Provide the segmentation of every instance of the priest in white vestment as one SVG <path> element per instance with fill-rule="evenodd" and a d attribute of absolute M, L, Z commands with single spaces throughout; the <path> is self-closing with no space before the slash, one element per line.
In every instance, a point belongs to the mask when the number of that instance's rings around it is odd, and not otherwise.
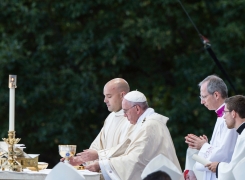
<path fill-rule="evenodd" d="M 199 136 L 192 134 L 188 134 L 185 138 L 187 143 L 190 148 L 198 150 L 197 155 L 202 157 L 212 162 L 217 161 L 230 162 L 234 149 L 237 137 L 237 132 L 233 129 L 228 129 L 226 125 L 225 121 L 223 117 L 224 106 L 224 102 L 227 97 L 228 93 L 227 87 L 222 79 L 214 75 L 210 75 L 201 82 L 199 83 L 200 91 L 201 104 L 205 106 L 210 110 L 214 110 L 217 114 L 217 119 L 212 136 L 210 143 L 208 143 L 208 139 L 206 135 Z M 202 179 L 197 180 L 216 180 L 216 174 L 211 171 L 203 165 L 197 162 L 196 162 L 194 166 L 195 169 L 190 169 L 195 171 L 197 170 L 202 172 Z M 190 161 L 187 159 L 192 157 L 188 155 L 186 161 Z"/>
<path fill-rule="evenodd" d="M 213 162 L 209 164 L 206 165 L 207 168 L 214 172 L 216 172 L 217 178 L 221 180 L 235 180 L 235 178 L 232 172 L 232 171 L 238 162 L 245 157 L 245 129 L 244 131 L 245 125 L 245 96 L 237 95 L 236 95 L 225 100 L 224 118 L 229 129 L 235 128 L 238 134 L 239 134 L 231 161 L 229 163 L 225 162 Z M 245 177 L 238 177 L 241 179 L 245 179 Z M 245 168 L 245 166 L 243 170 L 244 172 Z"/>
<path fill-rule="evenodd" d="M 146 98 L 143 94 L 138 91 L 133 91 L 125 95 L 122 103 L 122 107 L 125 115 L 127 117 L 131 124 L 134 124 L 134 129 L 130 133 L 129 138 L 123 143 L 106 151 L 99 151 L 99 162 L 95 162 L 95 163 L 86 167 L 92 171 L 98 171 L 100 168 L 106 180 L 141 180 L 141 174 L 148 163 L 155 157 L 160 154 L 165 155 L 169 160 L 173 162 L 178 169 L 182 172 L 179 162 L 177 158 L 173 142 L 169 131 L 166 125 L 168 118 L 159 114 L 154 112 L 154 109 L 148 107 L 147 103 Z"/>
<path fill-rule="evenodd" d="M 141 178 L 144 180 L 170 180 L 179 179 L 184 176 L 183 175 L 181 171 L 175 166 L 175 164 L 162 154 L 159 154 L 159 155 L 152 159 L 147 165 L 144 169 L 141 175 Z"/>
<path fill-rule="evenodd" d="M 124 79 L 120 78 L 115 78 L 105 84 L 104 89 L 104 101 L 107 106 L 109 111 L 111 112 L 106 119 L 102 128 L 100 132 L 92 143 L 89 149 L 85 150 L 82 152 L 77 154 L 74 158 L 70 158 L 70 164 L 75 165 L 80 165 L 86 162 L 98 159 L 98 155 L 97 151 L 104 149 L 108 149 L 117 145 L 123 142 L 127 137 L 128 132 L 132 126 L 124 115 L 122 108 L 122 102 L 124 95 L 129 92 L 129 85 Z"/>

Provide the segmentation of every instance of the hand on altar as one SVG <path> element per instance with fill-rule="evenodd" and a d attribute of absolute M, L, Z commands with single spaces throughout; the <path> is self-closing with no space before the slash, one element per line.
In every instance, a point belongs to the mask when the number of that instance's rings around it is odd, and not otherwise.
<path fill-rule="evenodd" d="M 204 143 L 208 142 L 208 138 L 204 135 L 203 136 L 199 136 L 199 137 L 193 134 L 188 134 L 185 138 L 185 142 L 187 143 L 190 148 L 200 150 Z"/>
<path fill-rule="evenodd" d="M 214 162 L 210 163 L 204 166 L 207 167 L 210 171 L 215 172 L 216 172 L 217 167 L 219 163 L 220 162 Z"/>
<path fill-rule="evenodd" d="M 95 161 L 89 165 L 85 166 L 85 170 L 86 169 L 90 171 L 97 172 L 101 171 L 100 170 L 99 162 L 97 161 Z"/>
<path fill-rule="evenodd" d="M 83 150 L 83 152 L 77 154 L 78 157 L 79 155 L 84 162 L 97 160 L 98 158 L 98 154 L 96 150 L 90 149 L 85 149 L 87 150 Z"/>
<path fill-rule="evenodd" d="M 84 160 L 83 162 L 80 156 L 73 156 L 75 157 L 70 157 L 69 160 L 69 164 L 73 165 L 74 166 L 78 166 L 84 163 Z M 62 163 L 65 159 L 66 158 L 61 158 L 60 160 Z"/>

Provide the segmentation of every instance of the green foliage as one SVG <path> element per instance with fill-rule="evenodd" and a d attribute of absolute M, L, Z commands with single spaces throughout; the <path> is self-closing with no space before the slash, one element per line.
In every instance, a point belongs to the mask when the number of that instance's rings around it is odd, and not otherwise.
<path fill-rule="evenodd" d="M 28 153 L 40 153 L 40 159 L 49 162 L 51 167 L 59 161 L 58 144 L 78 144 L 78 152 L 88 147 L 99 131 L 108 112 L 103 102 L 103 86 L 109 80 L 116 77 L 124 77 L 129 83 L 132 90 L 137 89 L 145 93 L 151 106 L 158 112 L 171 118 L 168 124 L 181 164 L 184 168 L 186 146 L 184 139 L 186 133 L 207 134 L 210 139 L 215 121 L 215 115 L 200 104 L 198 87 L 197 83 L 210 74 L 217 74 L 226 81 L 230 91 L 230 95 L 235 95 L 224 76 L 205 50 L 193 26 L 177 1 L 164 0 L 124 1 L 119 0 L 73 1 L 54 1 L 14 0 L 0 2 L 0 70 L 0 104 L 1 137 L 6 137 L 8 128 L 8 113 L 9 99 L 7 79 L 9 74 L 16 74 L 18 78 L 16 93 L 16 126 L 17 136 L 22 138 L 21 143 L 26 144 Z M 210 39 L 214 51 L 229 75 L 239 94 L 243 94 L 244 74 L 243 68 L 245 64 L 244 57 L 244 19 L 243 14 L 245 1 L 194 1 L 188 0 L 182 2 L 201 33 Z"/>

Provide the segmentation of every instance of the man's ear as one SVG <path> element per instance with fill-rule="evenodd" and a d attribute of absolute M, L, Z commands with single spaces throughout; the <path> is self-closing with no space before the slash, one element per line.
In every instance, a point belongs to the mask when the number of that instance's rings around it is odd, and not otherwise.
<path fill-rule="evenodd" d="M 214 94 L 215 98 L 218 99 L 222 96 L 221 95 L 219 92 L 215 91 Z"/>
<path fill-rule="evenodd" d="M 232 118 L 235 118 L 236 117 L 236 113 L 233 109 L 231 112 Z"/>
<path fill-rule="evenodd" d="M 139 112 L 140 114 L 140 109 L 138 105 L 135 105 L 135 107 L 138 115 Z"/>
<path fill-rule="evenodd" d="M 126 94 L 124 91 L 119 94 L 121 94 L 121 98 L 123 98 Z"/>

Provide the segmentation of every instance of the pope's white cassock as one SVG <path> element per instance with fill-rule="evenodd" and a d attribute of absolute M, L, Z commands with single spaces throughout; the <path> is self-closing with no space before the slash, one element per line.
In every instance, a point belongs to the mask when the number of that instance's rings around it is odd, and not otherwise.
<path fill-rule="evenodd" d="M 126 117 L 124 117 L 123 109 L 118 112 L 111 112 L 106 119 L 102 128 L 100 132 L 92 143 L 90 147 L 90 149 L 98 150 L 107 149 L 108 149 L 117 145 L 123 142 L 127 137 L 128 129 L 129 131 L 132 126 Z"/>
<path fill-rule="evenodd" d="M 99 152 L 99 164 L 104 177 L 107 180 L 141 180 L 141 174 L 148 163 L 155 157 L 160 154 L 164 155 L 173 162 L 176 166 L 182 173 L 176 154 L 172 139 L 168 129 L 166 125 L 168 118 L 159 114 L 155 113 L 152 108 L 148 108 L 139 118 L 136 124 L 130 134 L 128 139 L 121 144 L 116 147 L 114 147 L 107 151 L 103 151 L 103 150 Z"/>
<path fill-rule="evenodd" d="M 237 138 L 238 133 L 237 133 L 235 129 L 228 129 L 224 119 L 223 116 L 222 117 L 218 117 L 215 126 L 210 143 L 205 143 L 200 150 L 199 149 L 198 155 L 212 162 L 230 162 L 233 153 Z M 210 170 L 203 165 L 197 162 L 196 163 L 196 169 L 200 171 L 203 171 L 203 180 L 216 180 L 216 173 L 211 172 Z M 216 114 L 219 110 L 224 108 L 224 104 L 216 110 Z"/>
<path fill-rule="evenodd" d="M 245 132 L 244 127 L 245 129 L 245 123 L 243 123 L 237 130 L 240 135 L 238 137 L 234 152 L 230 163 L 220 162 L 217 169 L 218 179 L 223 180 L 235 180 L 235 178 L 233 175 L 232 171 L 235 166 L 239 161 L 245 157 Z M 243 172 L 245 169 L 245 167 L 243 167 Z M 241 178 L 239 179 L 245 179 L 245 177 Z"/>

